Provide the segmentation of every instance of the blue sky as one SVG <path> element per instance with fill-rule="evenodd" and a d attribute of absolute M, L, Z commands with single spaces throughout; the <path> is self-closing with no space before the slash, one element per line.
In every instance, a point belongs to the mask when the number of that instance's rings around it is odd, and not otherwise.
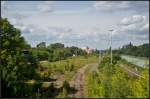
<path fill-rule="evenodd" d="M 15 27 L 20 29 L 27 42 L 34 46 L 40 42 L 44 41 L 48 44 L 58 42 L 63 43 L 67 46 L 73 46 L 83 47 L 88 46 L 92 48 L 105 49 L 110 47 L 110 29 L 113 29 L 113 48 L 117 48 L 121 46 L 130 42 L 130 40 L 133 44 L 138 45 L 143 43 L 148 42 L 149 38 L 149 2 L 147 1 L 2 1 L 1 4 L 1 11 L 2 17 L 7 18 Z"/>

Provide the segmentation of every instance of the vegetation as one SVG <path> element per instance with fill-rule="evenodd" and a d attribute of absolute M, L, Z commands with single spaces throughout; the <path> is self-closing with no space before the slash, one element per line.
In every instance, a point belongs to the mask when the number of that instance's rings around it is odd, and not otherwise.
<path fill-rule="evenodd" d="M 1 63 L 2 79 L 1 77 L 2 83 L 2 90 L 3 88 L 2 95 L 3 97 L 8 96 L 12 97 L 13 96 L 18 96 L 16 95 L 22 96 L 22 93 L 24 93 L 20 90 L 26 90 L 23 83 L 21 84 L 16 83 L 19 81 L 24 81 L 30 79 L 32 79 L 36 77 L 35 67 L 36 63 L 36 62 L 33 58 L 31 53 L 30 56 L 30 60 L 27 60 L 26 58 L 26 54 L 23 53 L 24 49 L 28 49 L 29 47 L 27 43 L 25 41 L 23 37 L 21 37 L 20 31 L 12 26 L 7 20 L 8 19 L 1 19 L 0 23 L 1 27 L 1 49 L 0 47 L 1 53 L 0 51 L 1 56 L 0 57 Z"/>
<path fill-rule="evenodd" d="M 88 54 L 80 48 L 74 46 L 70 47 L 65 47 L 64 44 L 58 43 L 51 44 L 47 46 L 45 42 L 40 42 L 42 43 L 37 44 L 37 47 L 33 48 L 29 45 L 21 35 L 21 32 L 8 22 L 7 19 L 1 19 L 0 23 L 1 29 L 1 44 L 0 50 L 1 70 L 2 92 L 2 97 L 8 98 L 11 97 L 15 98 L 30 97 L 60 97 L 65 98 L 76 91 L 76 89 L 70 86 L 70 82 L 75 74 L 81 67 L 91 63 L 97 63 L 98 61 L 99 51 L 97 50 L 90 54 Z M 128 54 L 137 56 L 144 56 L 148 57 L 148 45 L 146 44 L 139 46 L 134 46 L 130 43 L 129 45 L 123 46 L 123 48 L 113 51 L 117 54 L 113 55 L 113 64 L 110 64 L 110 60 L 109 53 L 102 53 L 104 54 L 99 65 L 97 69 L 90 72 L 91 65 L 88 71 L 86 71 L 86 80 L 87 88 L 86 94 L 88 97 L 121 98 L 131 98 L 129 97 L 136 98 L 134 97 L 143 98 L 148 98 L 149 84 L 148 67 L 142 68 L 138 68 L 142 77 L 136 78 L 131 77 L 125 73 L 119 65 L 120 63 L 125 64 L 133 68 L 136 66 L 129 63 L 121 58 L 118 54 L 124 54 Z M 56 84 L 56 80 L 61 80 L 63 77 L 62 84 Z M 142 52 L 144 48 L 144 53 Z"/>
<path fill-rule="evenodd" d="M 86 55 L 86 52 L 81 49 L 77 47 L 71 46 L 73 47 L 64 47 L 64 44 L 58 43 L 50 44 L 50 45 L 46 47 L 46 43 L 44 42 L 40 42 L 42 43 L 37 44 L 37 48 L 33 48 L 30 50 L 33 54 L 39 61 L 48 60 L 50 62 L 56 61 L 63 60 L 74 55 L 74 56 L 77 55 Z"/>
<path fill-rule="evenodd" d="M 49 72 L 50 70 L 51 74 L 52 75 L 64 75 L 64 76 L 66 80 L 70 80 L 79 68 L 80 68 L 85 65 L 89 63 L 94 63 L 98 61 L 98 57 L 91 55 L 85 57 L 83 56 L 78 56 L 67 58 L 69 59 L 53 62 L 43 61 L 39 62 L 42 64 L 40 65 L 48 69 Z M 40 73 L 42 73 L 41 71 Z"/>
<path fill-rule="evenodd" d="M 66 80 L 70 79 L 78 68 L 79 68 L 87 63 L 96 61 L 96 58 L 91 56 L 92 57 L 87 56 L 86 52 L 79 48 L 72 46 L 74 47 L 64 47 L 64 44 L 59 43 L 51 44 L 47 47 L 45 42 L 38 43 L 36 48 L 31 48 L 29 44 L 27 44 L 23 37 L 21 35 L 20 31 L 17 29 L 6 20 L 8 19 L 1 19 L 0 23 L 1 27 L 1 57 L 2 85 L 2 96 L 5 97 L 41 97 L 46 96 L 55 97 L 58 93 L 59 92 L 57 88 L 52 84 L 49 86 L 46 92 L 42 93 L 44 89 L 42 87 L 42 82 L 39 81 L 41 80 L 45 81 L 50 80 L 51 80 L 52 74 L 65 74 Z M 40 61 L 44 61 L 46 60 L 48 65 L 48 69 L 42 69 L 42 67 L 45 67 L 45 64 L 41 63 L 42 65 L 41 67 L 40 62 Z M 55 90 L 57 94 L 56 95 L 52 95 L 52 94 L 54 90 Z M 39 94 L 39 88 L 41 92 Z M 62 90 L 66 90 L 67 86 L 66 88 Z M 66 83 L 63 85 L 66 86 Z M 82 55 L 84 56 L 79 56 Z"/>
<path fill-rule="evenodd" d="M 149 57 L 149 50 L 150 52 L 149 48 L 149 44 L 148 43 L 142 44 L 144 45 L 134 46 L 130 41 L 130 44 L 125 45 L 121 48 L 117 50 L 114 50 L 114 53 L 123 54 L 134 56 L 145 57 Z"/>
<path fill-rule="evenodd" d="M 149 96 L 148 92 L 149 88 L 148 81 L 148 69 L 144 69 L 142 75 L 145 78 L 133 78 L 129 76 L 121 69 L 116 62 L 111 65 L 110 63 L 110 59 L 108 55 L 105 55 L 102 60 L 100 65 L 99 66 L 99 70 L 98 72 L 94 71 L 91 74 L 89 73 L 86 78 L 87 82 L 87 93 L 88 97 L 96 97 L 119 98 L 131 98 L 136 97 L 140 98 L 143 97 L 148 98 Z M 118 58 L 119 60 L 119 57 Z"/>

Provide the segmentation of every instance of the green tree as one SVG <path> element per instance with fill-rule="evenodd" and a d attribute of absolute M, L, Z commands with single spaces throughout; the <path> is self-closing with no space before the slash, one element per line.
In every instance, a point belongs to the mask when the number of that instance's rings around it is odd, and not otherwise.
<path fill-rule="evenodd" d="M 46 43 L 44 42 L 40 42 L 42 43 L 37 44 L 37 48 L 46 48 Z"/>
<path fill-rule="evenodd" d="M 130 43 L 123 46 L 123 47 L 116 50 L 113 50 L 114 53 L 124 54 L 136 56 L 145 57 L 149 57 L 149 43 L 146 43 L 138 46 L 134 46 L 130 41 Z"/>
<path fill-rule="evenodd" d="M 8 19 L 2 19 L 0 20 L 1 32 L 1 43 L 0 52 L 1 56 L 0 57 L 1 63 L 2 79 L 1 77 L 2 83 L 2 96 L 5 97 L 9 97 L 19 95 L 17 94 L 21 93 L 20 89 L 24 84 L 19 83 L 19 84 L 16 82 L 23 81 L 28 79 L 32 79 L 34 75 L 35 71 L 34 70 L 32 65 L 31 67 L 32 62 L 27 62 L 27 61 L 24 56 L 23 50 L 26 49 L 30 48 L 24 39 L 21 35 L 20 31 L 12 26 L 7 20 Z"/>
<path fill-rule="evenodd" d="M 48 49 L 52 49 L 52 50 L 60 48 L 64 48 L 64 44 L 58 43 L 53 43 L 55 44 L 50 44 L 48 47 Z"/>

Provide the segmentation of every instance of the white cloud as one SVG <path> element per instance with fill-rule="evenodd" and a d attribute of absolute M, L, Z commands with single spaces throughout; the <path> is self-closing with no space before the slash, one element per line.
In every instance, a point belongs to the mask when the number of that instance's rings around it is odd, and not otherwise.
<path fill-rule="evenodd" d="M 39 5 L 38 8 L 41 12 L 49 12 L 53 11 L 51 6 L 49 5 Z"/>
<path fill-rule="evenodd" d="M 129 32 L 139 34 L 140 33 L 141 34 L 142 32 L 142 35 L 144 31 L 145 33 L 147 29 L 148 31 L 148 22 L 147 24 L 148 20 L 146 20 L 146 16 L 138 15 L 134 15 L 129 17 L 123 18 L 121 21 L 121 25 L 120 23 L 122 31 L 127 32 Z"/>
<path fill-rule="evenodd" d="M 108 1 L 98 1 L 94 3 L 94 7 L 98 10 L 102 10 L 109 11 L 107 10 L 121 9 L 128 8 L 130 6 L 130 2 L 128 1 L 112 1 L 114 2 Z"/>
<path fill-rule="evenodd" d="M 7 13 L 5 12 L 8 12 L 8 7 L 6 1 L 1 1 L 1 13 L 2 17 L 5 17 Z"/>
<path fill-rule="evenodd" d="M 47 1 L 43 2 L 46 4 L 50 4 L 50 5 L 54 3 L 56 1 Z"/>
<path fill-rule="evenodd" d="M 145 24 L 141 29 L 140 27 L 141 32 L 143 30 L 149 30 L 149 23 Z"/>
<path fill-rule="evenodd" d="M 148 11 L 149 3 L 148 1 L 97 1 L 94 3 L 94 7 L 99 11 L 110 11 L 108 12 L 116 11 L 117 12 L 122 10 L 123 11 L 129 10 L 127 11 L 131 10 L 130 11 L 132 10 L 136 12 L 140 11 L 138 12 L 144 11 Z"/>
<path fill-rule="evenodd" d="M 117 36 L 115 38 L 123 39 L 127 39 L 140 40 L 148 40 L 149 31 L 149 27 L 148 18 L 147 20 L 146 16 L 140 15 L 131 15 L 133 16 L 123 18 L 120 22 L 120 24 L 118 26 L 117 32 L 118 32 Z"/>
<path fill-rule="evenodd" d="M 54 1 L 45 1 L 44 3 L 37 6 L 38 9 L 42 12 L 52 12 L 53 11 L 53 7 L 52 7 L 54 3 Z"/>
<path fill-rule="evenodd" d="M 99 11 L 103 11 L 101 14 L 91 7 L 93 7 L 93 2 L 90 4 L 88 3 L 81 7 L 80 8 L 80 4 L 77 6 L 71 3 L 68 3 L 73 5 L 68 5 L 63 2 L 61 3 L 56 3 L 56 5 L 55 6 L 53 1 L 44 1 L 41 3 L 31 3 L 31 5 L 27 6 L 25 5 L 24 7 L 28 7 L 30 8 L 24 8 L 22 7 L 24 6 L 19 6 L 16 4 L 9 5 L 12 3 L 8 3 L 8 11 L 5 11 L 6 14 L 11 23 L 22 31 L 22 33 L 27 40 L 33 43 L 33 42 L 48 41 L 46 42 L 65 41 L 68 43 L 73 44 L 77 42 L 82 42 L 81 44 L 85 43 L 85 45 L 89 45 L 93 46 L 95 43 L 95 46 L 99 47 L 108 46 L 110 46 L 106 44 L 109 43 L 110 38 L 110 34 L 108 30 L 112 28 L 109 27 L 113 26 L 114 31 L 113 32 L 113 40 L 117 40 L 120 41 L 125 40 L 127 43 L 128 39 L 128 35 L 133 34 L 136 39 L 142 39 L 140 40 L 148 39 L 147 37 L 149 29 L 149 25 L 147 16 L 148 14 L 147 10 L 141 10 L 149 7 L 145 6 L 147 2 L 125 1 L 102 1 L 96 2 L 94 3 L 94 7 Z M 113 13 L 106 13 L 107 11 L 109 12 L 111 11 L 115 11 L 120 13 L 114 15 Z M 131 10 L 137 10 L 142 15 L 139 15 L 139 13 L 135 13 Z M 79 7 L 80 10 L 75 9 L 74 7 Z M 7 4 L 6 2 L 1 4 L 3 5 L 3 6 Z M 58 7 L 55 11 L 54 7 Z M 119 23 L 117 28 L 116 24 Z M 64 4 L 64 5 L 59 6 L 61 5 L 59 4 Z M 120 21 L 118 20 L 123 19 Z M 37 10 L 38 7 L 39 10 Z M 30 11 L 28 10 L 31 9 Z"/>
<path fill-rule="evenodd" d="M 34 25 L 30 25 L 30 24 L 25 24 L 22 22 L 23 19 L 22 18 L 19 20 L 19 18 L 11 18 L 9 19 L 10 22 L 16 28 L 20 29 L 22 33 L 24 33 L 24 34 L 34 33 L 36 29 L 38 29 L 37 26 Z M 19 21 L 18 21 L 19 20 Z"/>
<path fill-rule="evenodd" d="M 121 24 L 125 25 L 129 25 L 137 23 L 141 23 L 145 21 L 146 19 L 146 17 L 141 15 L 133 15 L 133 16 L 125 18 L 122 19 Z"/>
<path fill-rule="evenodd" d="M 17 28 L 20 29 L 22 33 L 27 34 L 35 32 L 34 31 L 34 29 L 28 26 L 24 25 L 14 25 L 16 29 Z"/>
<path fill-rule="evenodd" d="M 80 37 L 86 38 L 87 37 L 93 37 L 98 36 L 99 32 L 100 32 L 99 28 L 97 28 L 93 27 L 95 28 L 91 27 L 92 28 L 88 27 L 85 29 L 86 28 L 80 29 L 79 30 L 77 33 L 79 36 Z"/>
<path fill-rule="evenodd" d="M 136 41 L 137 40 L 146 41 L 149 41 L 149 35 L 147 34 L 148 35 L 143 35 L 137 36 L 139 35 L 135 36 Z"/>

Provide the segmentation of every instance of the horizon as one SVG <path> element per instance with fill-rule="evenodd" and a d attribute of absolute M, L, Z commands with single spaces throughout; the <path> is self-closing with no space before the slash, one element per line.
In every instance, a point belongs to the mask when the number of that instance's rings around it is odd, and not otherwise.
<path fill-rule="evenodd" d="M 90 49 L 102 51 L 100 50 L 107 50 L 111 47 L 104 49 L 92 48 L 88 46 L 79 47 L 77 46 L 71 45 L 73 46 L 68 46 L 64 44 L 64 48 L 65 47 L 77 47 L 81 49 L 85 49 L 83 48 L 89 47 Z M 136 45 L 131 42 L 128 43 L 123 45 L 117 48 L 111 48 L 114 50 L 121 48 L 125 45 L 127 45 L 131 43 L 133 46 L 139 46 L 145 44 L 149 44 L 149 41 L 148 43 L 144 43 L 142 44 Z M 59 43 L 63 44 L 64 43 L 58 42 L 51 43 L 47 44 L 45 41 L 46 45 L 46 47 L 47 47 L 52 44 Z M 33 46 L 35 47 L 31 46 L 32 48 L 36 48 L 38 46 Z"/>
<path fill-rule="evenodd" d="M 81 48 L 87 46 L 94 49 L 104 50 L 110 48 L 110 34 L 109 30 L 114 29 L 112 38 L 113 40 L 112 47 L 113 49 L 118 48 L 122 46 L 131 42 L 134 45 L 140 45 L 145 43 L 149 43 L 149 13 L 148 8 L 149 10 L 149 1 L 118 1 L 114 2 L 110 1 L 68 1 L 29 1 L 1 1 L 1 13 L 3 18 L 7 18 L 10 22 L 15 27 L 21 30 L 21 34 L 29 44 L 34 48 L 38 43 L 42 42 L 46 42 L 46 44 L 50 44 L 58 42 L 62 43 L 66 46 L 76 46 Z"/>

